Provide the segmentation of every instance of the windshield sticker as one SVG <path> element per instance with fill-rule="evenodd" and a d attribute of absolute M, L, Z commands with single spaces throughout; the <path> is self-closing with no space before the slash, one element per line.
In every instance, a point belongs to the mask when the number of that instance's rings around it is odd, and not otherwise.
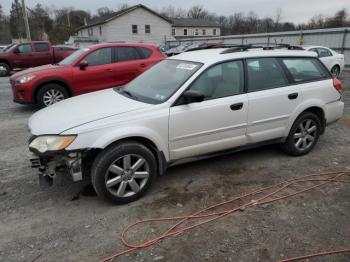
<path fill-rule="evenodd" d="M 186 63 L 182 63 L 180 64 L 176 67 L 177 69 L 190 70 L 190 71 L 197 67 L 197 65 L 193 64 Z"/>

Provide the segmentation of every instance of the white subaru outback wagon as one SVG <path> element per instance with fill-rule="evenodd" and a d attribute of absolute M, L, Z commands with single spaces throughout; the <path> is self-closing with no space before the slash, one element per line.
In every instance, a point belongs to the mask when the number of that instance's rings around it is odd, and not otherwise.
<path fill-rule="evenodd" d="M 310 153 L 327 125 L 342 117 L 344 106 L 341 97 L 342 86 L 340 81 L 332 78 L 331 74 L 313 52 L 282 49 L 246 48 L 221 48 L 188 52 L 166 59 L 150 69 L 122 88 L 106 90 L 71 98 L 39 111 L 30 118 L 29 125 L 31 136 L 28 146 L 35 156 L 31 159 L 33 167 L 38 168 L 40 181 L 45 184 L 51 184 L 57 175 L 70 174 L 74 182 L 86 177 L 90 179 L 98 195 L 117 204 L 128 203 L 141 197 L 151 185 L 157 175 L 164 174 L 167 168 L 185 159 L 189 159 L 267 143 L 280 143 L 283 150 L 294 157 Z"/>

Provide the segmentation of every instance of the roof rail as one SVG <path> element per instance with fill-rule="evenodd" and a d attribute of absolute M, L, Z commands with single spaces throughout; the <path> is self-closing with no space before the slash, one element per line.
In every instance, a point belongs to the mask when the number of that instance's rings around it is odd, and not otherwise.
<path fill-rule="evenodd" d="M 305 50 L 300 46 L 296 46 L 288 44 L 284 44 L 280 43 L 281 44 L 273 43 L 253 43 L 255 44 L 238 45 L 234 47 L 227 49 L 221 52 L 220 54 L 225 54 L 230 53 L 243 51 L 247 51 L 248 49 L 261 48 L 264 50 L 271 50 L 285 48 L 289 50 Z"/>

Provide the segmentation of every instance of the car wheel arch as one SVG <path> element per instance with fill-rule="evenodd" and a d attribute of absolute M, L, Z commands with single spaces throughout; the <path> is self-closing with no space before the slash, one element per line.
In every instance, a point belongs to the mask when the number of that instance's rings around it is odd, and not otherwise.
<path fill-rule="evenodd" d="M 120 138 L 112 142 L 111 142 L 103 148 L 100 148 L 98 151 L 100 152 L 107 149 L 111 147 L 113 147 L 119 144 L 130 142 L 136 142 L 141 144 L 148 148 L 153 154 L 157 162 L 157 173 L 160 175 L 164 174 L 167 167 L 167 160 L 165 154 L 157 145 L 152 139 L 147 138 L 144 136 L 130 136 L 126 137 Z"/>
<path fill-rule="evenodd" d="M 69 96 L 73 96 L 73 93 L 68 83 L 65 81 L 58 79 L 52 79 L 44 81 L 37 83 L 34 89 L 33 87 L 33 94 L 32 92 L 33 98 L 36 104 L 37 100 L 37 97 L 39 90 L 47 85 L 52 84 L 56 84 L 62 86 L 69 94 Z"/>
<path fill-rule="evenodd" d="M 315 102 L 304 105 L 301 105 L 295 112 L 290 119 L 290 122 L 288 123 L 288 127 L 285 134 L 285 137 L 287 137 L 293 124 L 297 118 L 301 115 L 306 112 L 311 112 L 317 115 L 319 118 L 321 122 L 321 134 L 323 134 L 324 133 L 326 124 L 325 111 L 321 102 L 317 101 L 317 103 L 315 100 Z"/>

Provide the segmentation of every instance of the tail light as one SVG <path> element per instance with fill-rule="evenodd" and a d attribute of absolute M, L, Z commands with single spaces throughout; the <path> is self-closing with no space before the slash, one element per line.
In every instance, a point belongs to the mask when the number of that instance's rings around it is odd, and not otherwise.
<path fill-rule="evenodd" d="M 335 78 L 333 80 L 333 85 L 336 90 L 340 93 L 342 93 L 343 90 L 342 83 L 339 79 Z"/>

